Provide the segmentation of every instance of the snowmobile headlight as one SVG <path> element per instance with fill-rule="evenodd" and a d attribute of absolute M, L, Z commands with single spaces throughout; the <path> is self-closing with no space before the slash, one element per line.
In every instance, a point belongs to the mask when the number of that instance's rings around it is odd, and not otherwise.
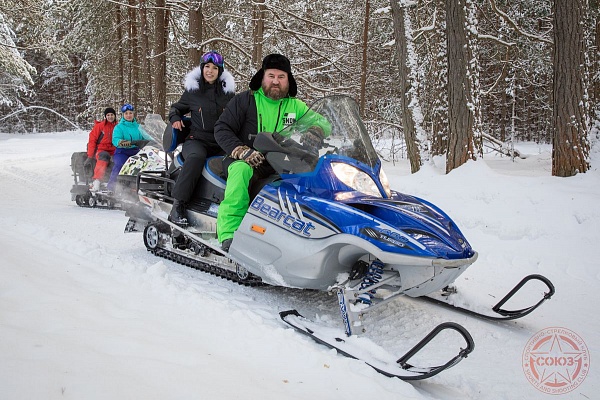
<path fill-rule="evenodd" d="M 387 198 L 391 198 L 391 191 L 389 181 L 382 167 L 380 169 L 379 178 L 383 188 L 387 197 Z"/>
<path fill-rule="evenodd" d="M 334 173 L 338 179 L 346 185 L 362 193 L 373 196 L 382 197 L 381 193 L 376 183 L 368 174 L 353 166 L 343 163 L 337 163 L 333 162 L 331 165 Z"/>

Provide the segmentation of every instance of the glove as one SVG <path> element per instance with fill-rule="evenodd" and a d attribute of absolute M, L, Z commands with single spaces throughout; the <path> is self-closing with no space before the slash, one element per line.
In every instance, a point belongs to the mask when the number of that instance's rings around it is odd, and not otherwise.
<path fill-rule="evenodd" d="M 93 159 L 94 158 L 88 157 L 84 162 L 83 164 L 84 168 L 89 167 L 92 165 Z"/>
<path fill-rule="evenodd" d="M 246 161 L 251 167 L 255 168 L 262 164 L 265 159 L 263 155 L 259 152 L 244 145 L 242 146 L 237 146 L 232 152 L 231 157 L 235 159 L 242 160 Z"/>
<path fill-rule="evenodd" d="M 132 143 L 130 141 L 126 140 L 122 140 L 118 142 L 118 147 L 127 148 L 128 148 L 132 147 Z"/>
<path fill-rule="evenodd" d="M 305 146 L 317 149 L 317 150 L 322 147 L 324 136 L 322 129 L 318 127 L 312 127 L 303 135 L 302 142 Z"/>
<path fill-rule="evenodd" d="M 249 151 L 244 154 L 243 158 L 251 167 L 255 168 L 259 166 L 264 162 L 265 158 L 262 153 L 259 152 L 253 149 L 249 149 Z"/>
<path fill-rule="evenodd" d="M 242 159 L 242 155 L 246 153 L 246 152 L 251 149 L 247 146 L 243 145 L 235 147 L 231 154 L 231 157 L 238 160 Z"/>

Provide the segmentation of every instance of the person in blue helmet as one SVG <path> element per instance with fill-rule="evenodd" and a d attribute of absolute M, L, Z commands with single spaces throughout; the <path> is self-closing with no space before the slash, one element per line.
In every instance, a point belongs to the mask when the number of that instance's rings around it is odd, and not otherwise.
<path fill-rule="evenodd" d="M 113 135 L 112 142 L 116 149 L 113 158 L 114 165 L 107 186 L 107 190 L 114 192 L 118 175 L 121 169 L 129 157 L 138 153 L 140 149 L 133 142 L 143 140 L 152 140 L 150 136 L 144 131 L 135 118 L 134 112 L 134 108 L 130 103 L 125 103 L 121 108 L 122 118 L 113 130 Z"/>

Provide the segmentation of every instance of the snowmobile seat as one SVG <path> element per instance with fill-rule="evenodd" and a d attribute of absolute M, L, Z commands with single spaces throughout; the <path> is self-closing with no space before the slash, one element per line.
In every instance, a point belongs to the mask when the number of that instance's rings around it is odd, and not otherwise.
<path fill-rule="evenodd" d="M 184 125 L 184 129 L 180 131 L 181 130 L 174 129 L 169 123 L 167 126 L 163 135 L 163 149 L 168 153 L 172 153 L 179 145 L 183 143 L 190 132 L 191 123 L 191 119 L 185 117 L 183 120 Z"/>
<path fill-rule="evenodd" d="M 166 153 L 170 155 L 175 167 L 169 169 L 177 169 L 182 167 L 184 160 L 182 153 L 180 151 L 176 156 L 174 152 L 179 145 L 184 143 L 186 137 L 189 135 L 191 126 L 191 119 L 186 117 L 183 120 L 184 128 L 182 131 L 172 128 L 171 124 L 168 124 L 163 135 L 163 148 Z"/>
<path fill-rule="evenodd" d="M 87 159 L 87 152 L 74 152 L 71 157 L 71 165 L 72 171 L 75 177 L 76 183 L 81 180 L 86 181 L 91 178 L 93 174 L 93 165 L 91 165 L 92 168 L 86 168 L 85 163 Z"/>
<path fill-rule="evenodd" d="M 204 169 L 208 175 L 212 178 L 211 181 L 214 179 L 218 183 L 224 188 L 226 183 L 223 167 L 223 156 L 214 156 L 207 159 Z"/>
<path fill-rule="evenodd" d="M 87 158 L 87 152 L 74 152 L 71 157 L 71 166 L 73 174 L 75 178 L 75 183 L 82 182 L 89 183 L 94 173 L 94 170 L 97 162 L 95 158 L 93 158 L 91 164 L 85 165 Z M 104 156 L 107 157 L 108 165 L 106 171 L 105 176 L 103 180 L 108 180 L 111 171 L 114 164 L 112 157 L 106 151 Z"/>
<path fill-rule="evenodd" d="M 219 203 L 223 200 L 224 196 L 226 182 L 223 176 L 223 169 L 222 164 L 223 156 L 214 156 L 207 159 L 204 167 L 202 171 L 202 177 L 207 183 L 197 185 L 197 186 L 194 192 L 193 199 L 209 199 L 214 202 Z M 197 205 L 195 201 L 192 201 L 191 204 L 187 204 L 194 209 Z"/>

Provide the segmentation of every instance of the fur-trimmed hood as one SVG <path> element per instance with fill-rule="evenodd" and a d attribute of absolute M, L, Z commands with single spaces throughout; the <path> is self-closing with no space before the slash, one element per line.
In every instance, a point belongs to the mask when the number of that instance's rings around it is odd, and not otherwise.
<path fill-rule="evenodd" d="M 201 87 L 199 82 L 202 78 L 202 67 L 198 66 L 186 74 L 183 81 L 184 86 L 185 90 L 190 91 L 198 90 Z M 235 81 L 233 77 L 227 70 L 223 70 L 223 72 L 218 80 L 221 84 L 223 88 L 224 93 L 235 93 Z"/>

